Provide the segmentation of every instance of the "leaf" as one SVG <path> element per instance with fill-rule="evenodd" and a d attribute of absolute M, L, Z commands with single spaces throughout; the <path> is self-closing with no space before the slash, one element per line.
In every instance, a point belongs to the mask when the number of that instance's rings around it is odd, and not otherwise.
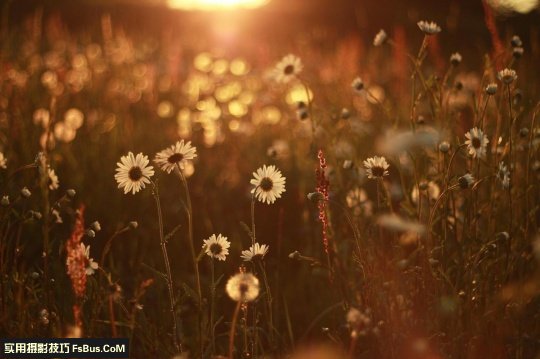
<path fill-rule="evenodd" d="M 181 224 L 180 224 L 175 227 L 164 237 L 164 241 L 167 242 L 171 239 L 182 226 Z"/>
<path fill-rule="evenodd" d="M 167 281 L 168 280 L 166 274 L 158 270 L 143 262 L 142 265 L 154 273 L 157 274 Z"/>

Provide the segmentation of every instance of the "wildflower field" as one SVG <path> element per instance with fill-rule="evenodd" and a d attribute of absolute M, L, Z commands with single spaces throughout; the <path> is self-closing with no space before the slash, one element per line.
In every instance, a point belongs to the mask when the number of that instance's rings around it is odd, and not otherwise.
<path fill-rule="evenodd" d="M 0 51 L 0 338 L 129 338 L 130 358 L 311 358 L 540 358 L 540 3 L 534 0 L 444 1 L 385 1 L 387 14 L 370 1 L 190 1 L 32 2 L 7 1 L 1 4 Z"/>

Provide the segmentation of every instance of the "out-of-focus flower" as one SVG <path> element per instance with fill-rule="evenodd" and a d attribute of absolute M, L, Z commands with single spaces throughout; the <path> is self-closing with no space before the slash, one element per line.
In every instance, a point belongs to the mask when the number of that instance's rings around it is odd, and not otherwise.
<path fill-rule="evenodd" d="M 259 280 L 253 274 L 249 273 L 238 273 L 231 277 L 228 281 L 226 285 L 226 291 L 230 298 L 235 301 L 240 302 L 250 302 L 254 300 L 258 297 L 260 289 Z"/>
<path fill-rule="evenodd" d="M 95 232 L 97 232 L 101 231 L 101 226 L 99 222 L 98 221 L 94 221 L 90 226 Z"/>
<path fill-rule="evenodd" d="M 287 83 L 296 78 L 297 75 L 303 70 L 303 66 L 302 62 L 300 58 L 291 54 L 284 56 L 281 61 L 277 63 L 273 71 L 273 76 L 276 81 L 280 83 Z"/>
<path fill-rule="evenodd" d="M 0 204 L 5 207 L 8 206 L 9 206 L 10 202 L 9 197 L 8 195 L 4 195 L 0 201 Z"/>
<path fill-rule="evenodd" d="M 373 45 L 378 47 L 382 45 L 387 41 L 388 37 L 387 33 L 382 29 L 375 35 L 373 42 Z"/>
<path fill-rule="evenodd" d="M 92 275 L 95 273 L 95 272 L 99 267 L 98 263 L 94 261 L 93 260 L 90 256 L 90 245 L 86 246 L 82 243 L 80 243 L 80 245 L 83 252 L 84 250 L 84 255 L 86 259 L 86 265 L 85 272 L 87 276 Z"/>
<path fill-rule="evenodd" d="M 440 194 L 440 188 L 435 182 L 431 181 L 430 182 L 423 184 L 425 185 L 420 184 L 420 190 L 422 191 L 426 191 L 428 195 L 429 201 L 433 201 L 438 199 Z M 411 198 L 413 202 L 414 203 L 418 203 L 418 187 L 414 186 L 412 191 L 411 194 Z"/>
<path fill-rule="evenodd" d="M 131 151 L 126 155 L 121 157 L 120 162 L 117 163 L 115 178 L 118 184 L 118 188 L 123 188 L 125 194 L 131 192 L 135 194 L 151 182 L 150 179 L 154 174 L 153 167 L 148 165 L 149 164 L 149 160 L 147 156 L 140 153 L 135 156 Z"/>
<path fill-rule="evenodd" d="M 512 54 L 515 59 L 519 59 L 523 56 L 524 52 L 524 48 L 522 47 L 516 47 L 514 48 L 513 49 Z"/>
<path fill-rule="evenodd" d="M 475 127 L 468 131 L 464 136 L 468 139 L 464 142 L 466 143 L 470 155 L 474 158 L 481 158 L 485 157 L 489 140 L 486 136 L 481 129 Z"/>
<path fill-rule="evenodd" d="M 184 169 L 187 162 L 193 160 L 197 155 L 196 151 L 196 147 L 191 146 L 191 141 L 185 142 L 182 140 L 177 142 L 173 145 L 167 148 L 156 154 L 154 159 L 154 163 L 158 166 L 164 171 L 170 174 L 177 165 L 180 169 Z"/>
<path fill-rule="evenodd" d="M 285 183 L 286 179 L 274 165 L 267 166 L 263 165 L 264 166 L 253 173 L 253 179 L 249 182 L 256 187 L 250 192 L 255 194 L 256 198 L 261 202 L 269 204 L 274 203 L 277 198 L 280 198 L 282 193 L 285 192 Z"/>
<path fill-rule="evenodd" d="M 499 86 L 495 83 L 491 83 L 486 86 L 485 91 L 488 95 L 492 96 L 496 94 L 498 87 Z"/>
<path fill-rule="evenodd" d="M 474 184 L 475 180 L 473 176 L 470 174 L 468 173 L 458 178 L 458 183 L 461 189 L 467 189 L 469 188 Z"/>
<path fill-rule="evenodd" d="M 381 179 L 385 176 L 389 175 L 388 169 L 389 165 L 384 157 L 375 156 L 370 158 L 369 158 L 363 162 L 368 178 L 373 179 L 377 179 L 381 178 Z"/>
<path fill-rule="evenodd" d="M 64 222 L 63 221 L 58 210 L 57 209 L 53 209 L 51 212 L 54 219 L 54 223 L 60 224 Z"/>
<path fill-rule="evenodd" d="M 457 66 L 462 62 L 462 55 L 460 53 L 456 52 L 457 53 L 453 53 L 450 58 L 450 61 L 452 65 Z"/>
<path fill-rule="evenodd" d="M 421 223 L 411 220 L 405 219 L 395 214 L 385 214 L 377 217 L 377 224 L 389 230 L 397 232 L 409 232 L 421 234 L 425 233 L 425 227 Z"/>
<path fill-rule="evenodd" d="M 524 14 L 528 13 L 533 10 L 540 5 L 540 2 L 537 0 L 488 0 L 488 3 L 493 7 L 500 13 L 516 12 Z"/>
<path fill-rule="evenodd" d="M 39 125 L 40 125 L 44 128 L 47 128 L 48 125 L 50 120 L 50 115 L 49 111 L 43 108 L 39 108 L 34 112 L 33 116 L 33 120 L 34 124 Z"/>
<path fill-rule="evenodd" d="M 356 93 L 362 93 L 360 92 L 364 89 L 365 85 L 363 81 L 360 77 L 357 77 L 352 81 L 351 86 Z"/>
<path fill-rule="evenodd" d="M 514 35 L 511 40 L 511 45 L 514 47 L 519 47 L 523 46 L 523 45 L 522 41 L 520 37 L 516 35 Z"/>
<path fill-rule="evenodd" d="M 510 185 L 510 171 L 509 171 L 507 166 L 505 165 L 503 161 L 502 160 L 499 164 L 498 168 L 497 177 L 501 183 L 503 189 L 508 189 Z"/>
<path fill-rule="evenodd" d="M 508 85 L 515 81 L 517 79 L 517 75 L 515 70 L 506 68 L 498 72 L 497 76 L 499 80 Z"/>
<path fill-rule="evenodd" d="M 226 257 L 229 253 L 230 242 L 227 239 L 227 237 L 225 237 L 220 234 L 217 235 L 213 234 L 207 239 L 203 240 L 204 243 L 203 246 L 206 254 L 212 258 L 217 259 L 221 261 L 225 261 Z"/>
<path fill-rule="evenodd" d="M 74 108 L 72 108 L 67 111 L 66 112 L 64 116 L 64 124 L 69 127 L 75 130 L 79 129 L 82 125 L 84 120 L 84 116 L 82 112 L 78 109 Z"/>
<path fill-rule="evenodd" d="M 450 143 L 446 141 L 442 141 L 439 145 L 439 151 L 443 153 L 448 153 L 448 152 L 450 149 Z"/>
<path fill-rule="evenodd" d="M 47 168 L 48 180 L 48 186 L 50 190 L 55 190 L 59 188 L 59 181 L 58 177 L 55 172 L 52 168 Z"/>
<path fill-rule="evenodd" d="M 254 245 L 250 246 L 251 247 L 247 250 L 242 251 L 241 258 L 245 261 L 252 261 L 259 258 L 259 259 L 263 259 L 266 254 L 268 253 L 269 247 L 268 245 L 264 244 L 260 245 L 259 243 L 255 243 Z"/>
<path fill-rule="evenodd" d="M 23 187 L 21 190 L 21 195 L 26 198 L 29 198 L 31 196 L 31 192 L 27 187 Z"/>
<path fill-rule="evenodd" d="M 7 167 L 7 160 L 2 152 L 0 152 L 0 168 L 6 169 Z"/>
<path fill-rule="evenodd" d="M 359 216 L 362 215 L 368 217 L 373 214 L 373 203 L 369 199 L 366 192 L 361 188 L 358 187 L 351 190 L 347 193 L 346 200 L 347 206 L 352 209 L 355 216 Z"/>
<path fill-rule="evenodd" d="M 439 33 L 441 30 L 440 26 L 434 22 L 423 21 L 419 21 L 417 24 L 421 31 L 425 33 L 427 35 L 433 35 Z"/>

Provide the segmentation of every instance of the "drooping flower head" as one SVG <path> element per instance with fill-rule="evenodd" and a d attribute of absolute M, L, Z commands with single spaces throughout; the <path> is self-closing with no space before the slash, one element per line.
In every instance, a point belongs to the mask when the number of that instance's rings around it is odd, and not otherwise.
<path fill-rule="evenodd" d="M 384 157 L 380 156 L 376 156 L 369 158 L 363 162 L 368 178 L 373 179 L 383 178 L 385 176 L 389 175 L 388 169 L 389 165 Z"/>
<path fill-rule="evenodd" d="M 284 56 L 281 61 L 277 63 L 273 71 L 273 76 L 276 81 L 280 83 L 287 83 L 294 79 L 301 72 L 303 68 L 302 62 L 300 58 L 291 54 Z"/>
<path fill-rule="evenodd" d="M 118 184 L 118 188 L 123 188 L 125 194 L 131 192 L 134 194 L 140 191 L 145 185 L 150 183 L 150 179 L 154 174 L 153 167 L 148 165 L 149 164 L 149 160 L 147 156 L 140 153 L 135 156 L 131 151 L 126 155 L 121 157 L 120 162 L 117 163 L 115 178 Z"/>
<path fill-rule="evenodd" d="M 269 247 L 268 245 L 264 244 L 260 245 L 259 243 L 255 243 L 254 245 L 250 246 L 251 247 L 247 250 L 242 251 L 241 258 L 245 261 L 253 261 L 256 259 L 263 259 L 266 254 L 268 253 Z"/>
<path fill-rule="evenodd" d="M 465 135 L 467 139 L 464 144 L 466 144 L 470 155 L 474 158 L 481 158 L 485 157 L 487 150 L 487 144 L 489 143 L 489 139 L 486 136 L 481 129 L 475 127 L 468 131 Z"/>
<path fill-rule="evenodd" d="M 185 164 L 189 161 L 197 157 L 196 148 L 192 146 L 190 141 L 186 142 L 183 140 L 175 142 L 175 144 L 167 148 L 156 154 L 154 159 L 154 163 L 161 168 L 161 169 L 169 174 L 173 171 L 176 166 L 180 167 L 180 169 L 184 169 Z"/>
<path fill-rule="evenodd" d="M 228 281 L 226 285 L 226 291 L 230 298 L 235 301 L 240 302 L 249 302 L 253 301 L 258 297 L 260 289 L 259 280 L 253 274 L 249 273 L 239 273 L 232 276 Z"/>
<path fill-rule="evenodd" d="M 425 33 L 427 35 L 434 35 L 440 32 L 441 32 L 441 30 L 440 26 L 436 23 L 432 21 L 431 22 L 425 21 L 419 21 L 417 24 L 421 31 Z"/>
<path fill-rule="evenodd" d="M 213 234 L 207 239 L 203 240 L 204 243 L 203 246 L 206 254 L 212 258 L 217 259 L 221 261 L 225 261 L 226 257 L 229 253 L 230 242 L 227 239 L 227 237 L 225 237 L 220 234 L 217 235 Z"/>
<path fill-rule="evenodd" d="M 286 179 L 274 165 L 267 166 L 263 165 L 264 166 L 253 173 L 253 179 L 249 182 L 256 187 L 251 191 L 260 202 L 270 204 L 274 203 L 276 199 L 281 198 L 281 194 L 285 192 L 285 183 Z"/>

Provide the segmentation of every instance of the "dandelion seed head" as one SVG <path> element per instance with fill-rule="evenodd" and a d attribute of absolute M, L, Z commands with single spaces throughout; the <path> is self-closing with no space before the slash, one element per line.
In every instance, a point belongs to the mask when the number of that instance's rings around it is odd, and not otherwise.
<path fill-rule="evenodd" d="M 260 289 L 259 280 L 253 274 L 249 273 L 238 273 L 231 277 L 227 282 L 226 287 L 226 291 L 229 297 L 233 300 L 239 302 L 249 302 L 253 301 L 258 297 Z"/>

